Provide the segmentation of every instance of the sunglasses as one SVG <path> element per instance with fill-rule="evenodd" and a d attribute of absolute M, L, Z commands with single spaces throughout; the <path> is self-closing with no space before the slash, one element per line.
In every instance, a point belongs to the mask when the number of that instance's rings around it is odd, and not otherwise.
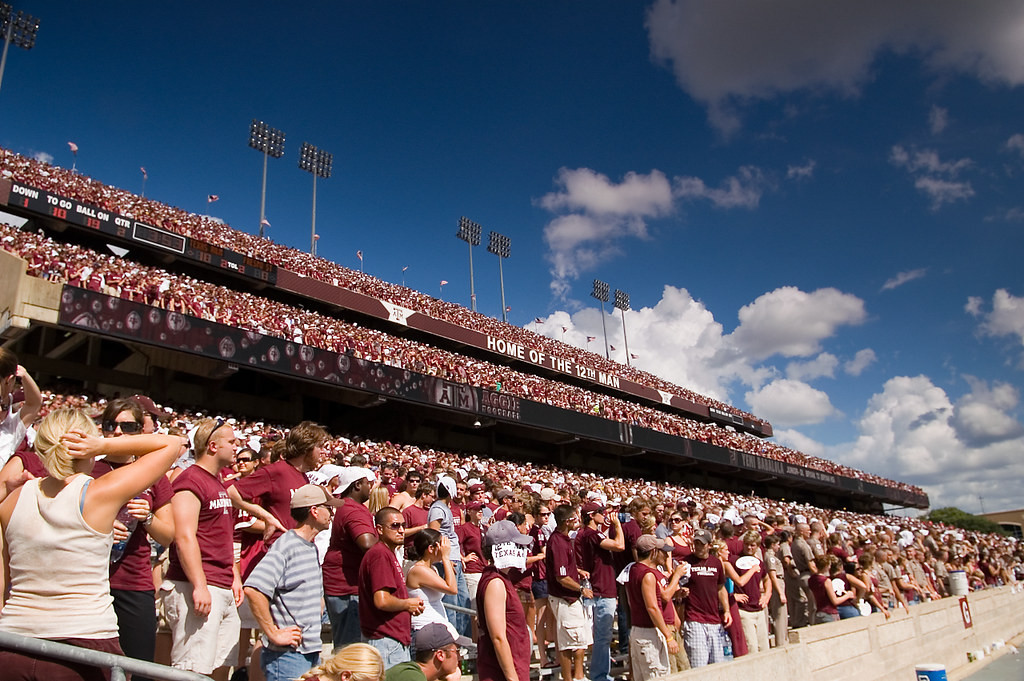
<path fill-rule="evenodd" d="M 683 522 L 683 519 L 681 518 L 675 517 L 670 519 L 670 522 L 676 523 L 677 522 Z"/>
<path fill-rule="evenodd" d="M 381 527 L 389 528 L 393 530 L 404 529 L 407 525 L 403 522 L 394 522 Z"/>
<path fill-rule="evenodd" d="M 142 424 L 134 421 L 123 422 L 111 421 L 107 420 L 102 422 L 102 429 L 104 432 L 111 433 L 115 431 L 120 427 L 122 433 L 127 434 L 135 434 L 141 432 L 142 428 Z"/>
<path fill-rule="evenodd" d="M 239 457 L 234 460 L 238 463 L 248 463 L 253 461 L 252 457 Z"/>

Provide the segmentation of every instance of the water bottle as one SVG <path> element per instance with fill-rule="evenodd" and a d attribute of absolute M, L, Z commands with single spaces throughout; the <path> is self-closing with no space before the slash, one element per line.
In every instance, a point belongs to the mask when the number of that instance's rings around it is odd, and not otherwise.
<path fill-rule="evenodd" d="M 733 659 L 733 652 L 731 640 L 727 634 L 723 636 L 724 642 L 723 646 L 724 656 L 727 659 Z"/>
<path fill-rule="evenodd" d="M 128 535 L 124 540 L 113 543 L 111 550 L 110 559 L 111 564 L 118 562 L 123 556 L 132 535 L 138 524 L 139 520 L 129 512 L 126 505 L 120 509 L 116 517 L 127 529 Z"/>

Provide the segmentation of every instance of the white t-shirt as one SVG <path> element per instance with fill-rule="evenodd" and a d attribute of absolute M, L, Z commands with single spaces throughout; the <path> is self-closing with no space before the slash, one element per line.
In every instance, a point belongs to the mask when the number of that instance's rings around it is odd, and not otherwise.
<path fill-rule="evenodd" d="M 26 428 L 22 420 L 20 410 L 17 412 L 8 412 L 6 416 L 0 424 L 0 467 L 6 464 L 26 435 Z"/>

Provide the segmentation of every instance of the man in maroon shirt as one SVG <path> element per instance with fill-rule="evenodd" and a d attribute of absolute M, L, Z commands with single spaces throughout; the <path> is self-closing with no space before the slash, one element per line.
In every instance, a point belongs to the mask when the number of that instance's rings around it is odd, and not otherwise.
<path fill-rule="evenodd" d="M 305 421 L 292 428 L 285 439 L 283 458 L 259 469 L 251 475 L 235 480 L 227 491 L 235 506 L 271 525 L 273 533 L 268 541 L 255 534 L 247 533 L 242 535 L 240 566 L 241 578 L 245 580 L 276 538 L 297 526 L 290 513 L 290 502 L 292 493 L 309 482 L 305 473 L 316 469 L 320 465 L 328 435 L 322 427 L 309 421 Z"/>
<path fill-rule="evenodd" d="M 171 663 L 174 667 L 226 679 L 228 666 L 235 659 L 240 628 L 237 607 L 242 598 L 242 585 L 234 560 L 232 544 L 233 524 L 230 499 L 218 476 L 219 471 L 233 462 L 238 441 L 232 426 L 221 419 L 204 419 L 194 433 L 196 462 L 176 478 L 173 484 L 172 510 L 174 518 L 174 542 L 171 547 L 167 578 L 174 586 L 164 602 L 172 634 Z"/>
<path fill-rule="evenodd" d="M 401 510 L 406 527 L 405 536 L 405 544 L 407 551 L 410 547 L 415 534 L 428 527 L 428 510 L 436 498 L 436 486 L 429 482 L 420 482 L 414 490 L 414 502 Z"/>
<path fill-rule="evenodd" d="M 689 590 L 684 625 L 684 644 L 690 663 L 693 668 L 724 661 L 724 627 L 729 627 L 732 622 L 725 583 L 725 574 L 721 561 L 715 556 L 710 554 L 709 546 L 712 541 L 712 534 L 706 530 L 698 530 L 693 537 L 693 551 L 685 560 L 691 564 L 688 586 Z"/>
<path fill-rule="evenodd" d="M 337 495 L 344 499 L 344 504 L 337 509 L 332 523 L 330 540 L 322 567 L 326 609 L 331 623 L 333 643 L 335 650 L 344 645 L 360 641 L 358 579 L 360 565 L 366 552 L 378 542 L 378 537 L 371 514 L 364 504 L 369 498 L 374 474 L 367 469 L 358 467 L 347 467 L 338 476 Z"/>
<path fill-rule="evenodd" d="M 421 598 L 409 598 L 404 575 L 398 562 L 396 551 L 404 543 L 404 522 L 401 512 L 392 507 L 385 507 L 375 514 L 375 528 L 381 540 L 367 551 L 360 566 L 358 576 L 359 610 L 360 627 L 364 640 L 381 653 L 385 669 L 410 660 L 411 626 L 411 616 L 423 613 L 424 604 Z"/>
<path fill-rule="evenodd" d="M 604 504 L 596 501 L 586 503 L 581 510 L 584 527 L 576 534 L 575 545 L 579 566 L 590 575 L 593 597 L 584 603 L 593 609 L 593 651 L 590 664 L 590 681 L 612 681 L 610 674 L 610 650 L 616 606 L 617 586 L 613 555 L 624 550 L 624 540 L 621 524 L 617 514 L 611 516 L 612 531 L 607 535 L 604 530 L 606 516 Z"/>
<path fill-rule="evenodd" d="M 554 513 L 556 528 L 548 542 L 545 559 L 549 594 L 549 602 L 556 624 L 556 643 L 559 655 L 562 681 L 572 681 L 584 677 L 583 665 L 584 653 L 592 643 L 593 633 L 584 612 L 583 598 L 593 598 L 593 591 L 588 587 L 584 589 L 583 578 L 590 576 L 577 568 L 574 545 L 568 534 L 581 524 L 576 510 L 572 505 L 564 504 L 555 508 Z"/>

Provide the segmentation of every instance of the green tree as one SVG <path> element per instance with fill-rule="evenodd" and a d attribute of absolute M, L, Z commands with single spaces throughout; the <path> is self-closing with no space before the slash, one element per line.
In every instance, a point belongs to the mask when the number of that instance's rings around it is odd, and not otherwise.
<path fill-rule="evenodd" d="M 955 507 L 946 507 L 931 511 L 925 518 L 934 522 L 940 522 L 967 530 L 980 532 L 995 533 L 1003 535 L 1008 534 L 997 523 L 982 517 L 974 515 Z"/>

